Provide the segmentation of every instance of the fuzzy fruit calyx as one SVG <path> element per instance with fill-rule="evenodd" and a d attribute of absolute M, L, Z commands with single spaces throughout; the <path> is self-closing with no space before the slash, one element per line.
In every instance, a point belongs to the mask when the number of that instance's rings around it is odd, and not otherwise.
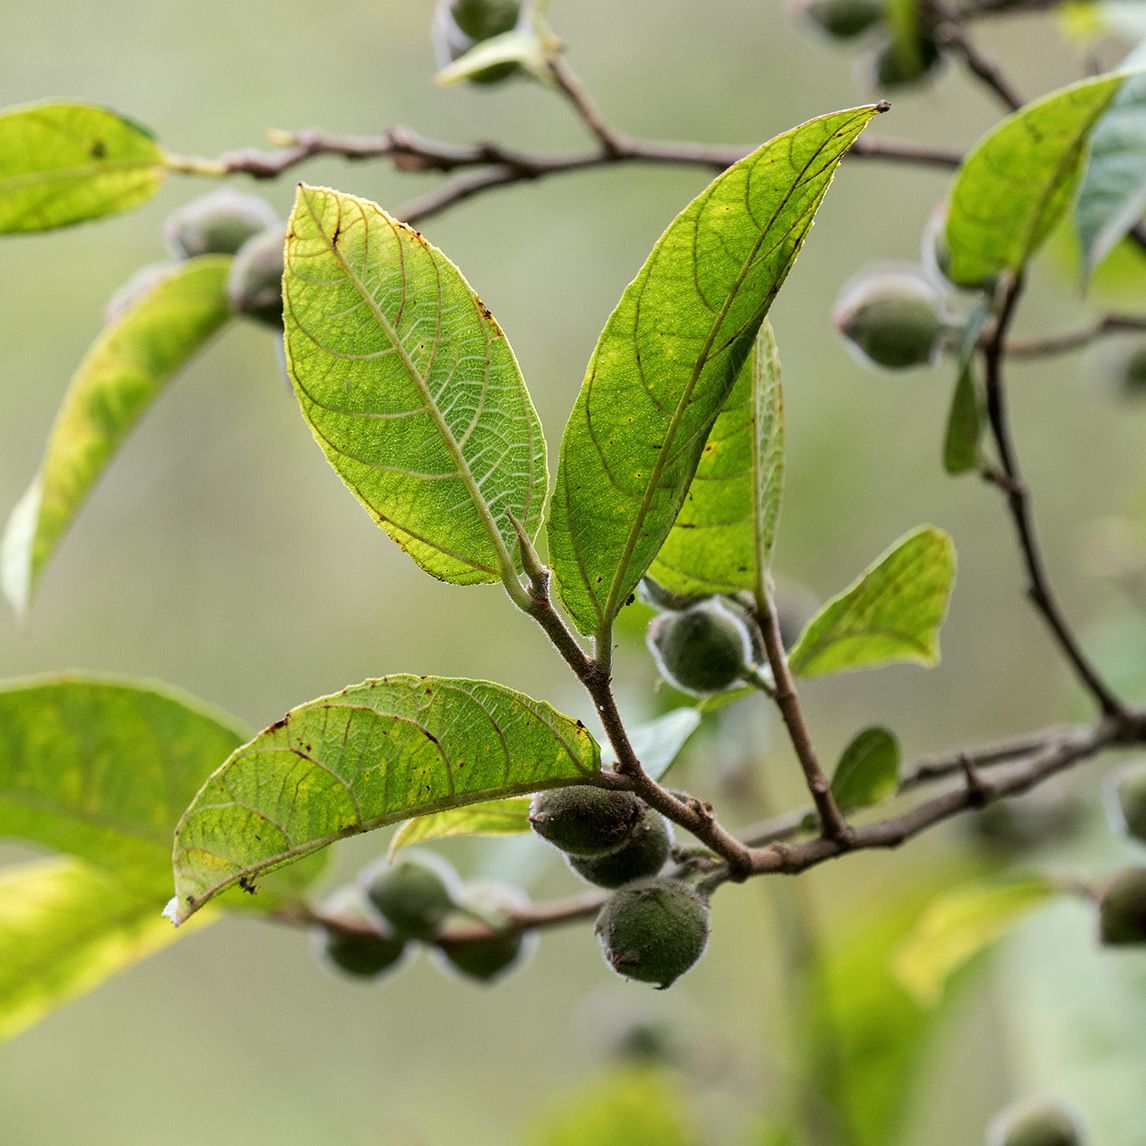
<path fill-rule="evenodd" d="M 706 899 L 692 887 L 680 880 L 662 877 L 630 883 L 614 892 L 601 911 L 595 929 L 607 962 L 620 975 L 666 988 L 694 965 L 704 951 L 708 937 L 708 907 Z"/>

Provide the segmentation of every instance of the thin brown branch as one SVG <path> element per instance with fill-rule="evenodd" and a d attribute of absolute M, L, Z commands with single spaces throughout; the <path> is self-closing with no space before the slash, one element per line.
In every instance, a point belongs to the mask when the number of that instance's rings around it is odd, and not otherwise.
<path fill-rule="evenodd" d="M 1008 358 L 1027 359 L 1057 355 L 1083 348 L 1105 336 L 1123 333 L 1146 333 L 1146 316 L 1112 313 L 1100 317 L 1088 327 L 1062 334 L 1022 339 L 1009 339 L 1005 342 L 1004 353 Z"/>
<path fill-rule="evenodd" d="M 979 50 L 967 33 L 960 14 L 948 5 L 935 2 L 934 7 L 941 20 L 938 32 L 940 40 L 960 57 L 969 71 L 1011 111 L 1017 111 L 1025 102 L 997 61 Z"/>
<path fill-rule="evenodd" d="M 556 84 L 558 89 L 571 105 L 578 117 L 600 144 L 603 152 L 610 155 L 618 155 L 626 145 L 631 145 L 632 140 L 616 131 L 609 125 L 589 94 L 578 76 L 559 54 L 553 54 L 548 61 L 548 69 Z"/>
<path fill-rule="evenodd" d="M 1023 481 L 1010 428 L 1003 374 L 1006 335 L 1015 314 L 1022 291 L 1022 277 L 1015 276 L 1003 285 L 997 319 L 982 348 L 985 364 L 985 380 L 988 418 L 1003 472 L 1010 484 L 1006 494 L 1028 578 L 1028 596 L 1054 635 L 1063 653 L 1086 688 L 1095 698 L 1104 714 L 1109 716 L 1125 714 L 1125 707 L 1090 663 L 1062 613 L 1050 586 L 1031 514 L 1029 493 Z"/>

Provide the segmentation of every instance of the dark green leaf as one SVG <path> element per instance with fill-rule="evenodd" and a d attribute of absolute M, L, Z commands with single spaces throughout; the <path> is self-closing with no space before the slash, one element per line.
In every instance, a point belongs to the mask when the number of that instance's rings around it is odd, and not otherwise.
<path fill-rule="evenodd" d="M 1146 76 L 1140 72 L 1126 79 L 1113 102 L 1092 132 L 1091 152 L 1075 209 L 1075 219 L 1083 260 L 1083 274 L 1086 279 L 1142 216 L 1146 206 Z M 1146 50 L 1140 49 L 1126 63 L 1131 66 L 1146 61 Z"/>
<path fill-rule="evenodd" d="M 1005 271 L 1020 272 L 1064 214 L 1077 188 L 1089 134 L 1117 94 L 1125 78 L 1117 74 L 1087 80 L 1058 91 L 1014 113 L 980 141 L 965 160 L 952 189 L 947 227 L 950 262 L 949 277 L 958 284 L 974 288 Z"/>
<path fill-rule="evenodd" d="M 974 357 L 982 331 L 992 312 L 989 302 L 982 299 L 972 311 L 963 330 L 956 358 L 957 379 L 946 426 L 943 456 L 944 467 L 948 473 L 957 474 L 977 470 L 982 462 L 979 445 L 983 424 L 983 412 L 974 370 Z"/>
<path fill-rule="evenodd" d="M 95 988 L 110 976 L 170 944 L 177 936 L 156 909 L 162 898 L 162 884 L 148 892 L 121 884 L 112 876 L 71 858 L 55 858 L 0 869 L 0 1004 L 0 1041 L 16 1035 L 62 1004 Z M 202 915 L 203 925 L 218 917 L 212 911 Z"/>
<path fill-rule="evenodd" d="M 0 114 L 0 233 L 39 231 L 65 226 L 134 208 L 152 197 L 161 186 L 165 172 L 165 156 L 147 130 L 102 106 L 74 103 L 44 103 L 12 108 Z"/>
<path fill-rule="evenodd" d="M 649 570 L 651 578 L 670 592 L 697 596 L 760 588 L 769 568 L 780 509 L 783 478 L 783 409 L 779 359 L 771 324 L 765 319 L 753 349 L 709 435 L 687 495 L 669 535 Z"/>
<path fill-rule="evenodd" d="M 564 436 L 549 524 L 550 551 L 562 601 L 582 633 L 606 631 L 667 538 L 693 477 L 710 430 L 746 360 L 761 323 L 797 255 L 840 159 L 879 108 L 870 106 L 821 117 L 777 137 L 723 173 L 671 223 L 609 319 L 601 335 Z"/>
<path fill-rule="evenodd" d="M 318 850 L 339 839 L 412 817 L 586 779 L 599 770 L 600 751 L 583 725 L 522 694 L 489 682 L 431 677 L 395 676 L 366 682 L 296 708 L 236 752 L 203 786 L 181 819 L 175 837 L 175 897 L 168 914 L 177 925 L 226 888 L 240 881 L 249 886 L 253 879 Z"/>
<path fill-rule="evenodd" d="M 6 595 L 19 613 L 25 609 L 40 573 L 91 489 L 119 447 L 173 375 L 222 325 L 228 316 L 226 285 L 230 257 L 204 256 L 176 265 L 96 339 L 71 380 L 49 439 L 39 473 L 10 518 L 0 550 L 0 577 Z"/>
<path fill-rule="evenodd" d="M 837 765 L 831 784 L 831 790 L 838 804 L 845 809 L 859 808 L 877 804 L 893 795 L 898 789 L 900 753 L 897 738 L 886 728 L 875 726 L 862 730 L 845 748 Z"/>
<path fill-rule="evenodd" d="M 790 654 L 789 663 L 794 675 L 808 677 L 905 661 L 934 665 L 939 658 L 938 631 L 944 618 L 955 572 L 955 553 L 950 537 L 941 531 L 926 525 L 900 540 L 843 593 L 829 601 L 809 623 Z"/>
<path fill-rule="evenodd" d="M 531 538 L 538 532 L 548 480 L 541 428 L 512 351 L 501 328 L 455 266 L 415 230 L 395 220 L 370 201 L 303 184 L 299 190 L 288 230 L 284 284 L 286 347 L 289 368 L 304 415 L 333 467 L 379 524 L 427 571 L 442 580 L 463 584 L 513 579 L 521 565 L 514 516 Z"/>

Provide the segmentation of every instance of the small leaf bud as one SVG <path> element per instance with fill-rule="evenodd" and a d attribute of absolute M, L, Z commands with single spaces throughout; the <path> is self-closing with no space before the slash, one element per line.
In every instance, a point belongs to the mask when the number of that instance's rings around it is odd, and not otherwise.
<path fill-rule="evenodd" d="M 1146 867 L 1133 867 L 1123 871 L 1107 886 L 1101 898 L 1099 908 L 1101 941 L 1107 946 L 1146 945 Z"/>
<path fill-rule="evenodd" d="M 284 267 L 284 231 L 277 227 L 262 232 L 246 241 L 235 256 L 228 280 L 227 291 L 230 304 L 234 311 L 277 329 L 281 330 L 283 317 L 282 282 Z"/>
<path fill-rule="evenodd" d="M 620 975 L 666 988 L 695 964 L 705 949 L 708 937 L 708 902 L 691 886 L 679 880 L 664 877 L 631 883 L 614 892 L 601 910 L 595 929 L 607 962 Z"/>
<path fill-rule="evenodd" d="M 359 880 L 369 903 L 399 938 L 427 939 L 435 935 L 455 906 L 460 892 L 458 878 L 452 866 L 433 853 L 406 850 L 390 865 L 385 861 L 369 866 L 360 873 Z"/>
<path fill-rule="evenodd" d="M 261 198 L 229 188 L 222 188 L 187 203 L 169 215 L 163 226 L 164 238 L 173 257 L 181 260 L 205 254 L 234 254 L 252 237 L 276 226 L 279 221 L 272 207 Z"/>
<path fill-rule="evenodd" d="M 568 863 L 573 870 L 589 882 L 605 888 L 617 888 L 634 880 L 655 876 L 660 872 L 670 854 L 672 838 L 667 823 L 659 813 L 645 807 L 640 819 L 624 842 L 612 851 L 600 856 L 568 856 Z"/>
<path fill-rule="evenodd" d="M 850 39 L 859 35 L 884 18 L 886 14 L 886 0 L 790 0 L 789 9 L 798 17 L 834 39 Z"/>
<path fill-rule="evenodd" d="M 865 364 L 896 370 L 925 366 L 933 362 L 939 351 L 946 326 L 938 291 L 921 273 L 913 269 L 888 269 L 862 275 L 845 286 L 838 299 L 834 315 L 835 325 L 855 358 Z"/>
<path fill-rule="evenodd" d="M 597 856 L 613 850 L 626 840 L 641 816 L 641 802 L 629 792 L 612 790 L 586 785 L 549 789 L 535 795 L 530 805 L 529 818 L 534 831 L 562 851 L 579 856 Z"/>
<path fill-rule="evenodd" d="M 744 678 L 753 663 L 753 638 L 743 616 L 718 600 L 710 598 L 680 613 L 665 613 L 653 618 L 647 629 L 646 640 L 662 676 L 677 688 L 695 695 L 707 695 L 725 690 Z"/>
<path fill-rule="evenodd" d="M 1060 1104 L 1048 1102 L 1027 1102 L 1003 1111 L 991 1122 L 987 1137 L 988 1146 L 1082 1146 L 1084 1140 L 1082 1128 L 1073 1114 Z"/>

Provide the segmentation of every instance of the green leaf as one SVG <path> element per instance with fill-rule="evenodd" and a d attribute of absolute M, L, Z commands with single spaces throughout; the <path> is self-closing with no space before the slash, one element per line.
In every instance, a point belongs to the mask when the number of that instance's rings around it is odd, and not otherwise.
<path fill-rule="evenodd" d="M 74 859 L 55 858 L 0 869 L 0 974 L 0 1040 L 11 1038 L 40 1020 L 57 1007 L 95 988 L 108 977 L 172 943 L 177 936 L 156 909 L 162 898 L 161 887 L 151 895 L 123 885 L 113 877 Z M 200 917 L 204 925 L 218 917 L 212 911 Z"/>
<path fill-rule="evenodd" d="M 831 790 L 838 804 L 846 810 L 878 804 L 896 793 L 899 781 L 900 750 L 897 738 L 890 730 L 874 725 L 859 732 L 844 750 L 837 765 L 831 784 Z"/>
<path fill-rule="evenodd" d="M 496 321 L 453 264 L 419 234 L 366 200 L 304 185 L 299 188 L 288 231 L 284 285 L 286 349 L 290 373 L 306 420 L 335 470 L 371 514 L 423 569 L 442 580 L 463 584 L 513 579 L 521 564 L 513 517 L 531 538 L 538 532 L 548 480 L 542 431 L 509 343 Z"/>
<path fill-rule="evenodd" d="M 533 27 L 513 29 L 480 42 L 436 74 L 435 81 L 439 86 L 456 85 L 491 68 L 500 68 L 507 64 L 515 64 L 538 76 L 544 75 L 548 53 L 545 41 Z"/>
<path fill-rule="evenodd" d="M 943 459 L 945 471 L 954 475 L 978 469 L 981 462 L 979 444 L 983 426 L 983 413 L 974 371 L 974 356 L 983 330 L 992 313 L 989 300 L 981 300 L 968 317 L 962 333 L 956 357 L 957 379 L 945 431 Z"/>
<path fill-rule="evenodd" d="M 529 811 L 530 797 L 510 797 L 503 799 L 471 804 L 408 820 L 396 832 L 392 838 L 389 849 L 390 855 L 404 847 L 432 840 L 461 836 L 496 836 L 524 834 L 530 831 Z"/>
<path fill-rule="evenodd" d="M 549 523 L 550 552 L 562 601 L 582 633 L 606 631 L 665 541 L 685 497 L 711 429 L 748 356 L 759 327 L 799 251 L 840 159 L 880 107 L 869 106 L 820 117 L 777 137 L 723 173 L 671 223 L 609 319 L 599 339 L 564 436 Z"/>
<path fill-rule="evenodd" d="M 1140 72 L 1127 78 L 1114 100 L 1093 131 L 1091 139 L 1091 152 L 1075 208 L 1075 220 L 1083 261 L 1084 281 L 1142 217 L 1146 207 L 1146 76 Z M 1126 63 L 1130 66 L 1146 62 L 1146 49 L 1139 48 Z"/>
<path fill-rule="evenodd" d="M 196 795 L 176 829 L 174 859 L 176 896 L 168 910 L 177 925 L 224 889 L 240 881 L 249 886 L 253 879 L 349 836 L 415 816 L 588 779 L 600 768 L 600 751 L 583 725 L 524 695 L 489 682 L 433 677 L 395 676 L 368 681 L 298 707 L 233 754 Z"/>
<path fill-rule="evenodd" d="M 955 550 L 947 533 L 926 525 L 902 538 L 843 593 L 830 600 L 809 623 L 788 658 L 793 674 L 808 677 L 908 661 L 931 666 L 939 660 L 938 631 L 944 618 L 955 572 Z"/>
<path fill-rule="evenodd" d="M 663 1068 L 633 1065 L 616 1067 L 586 1084 L 545 1104 L 535 1118 L 533 1130 L 525 1139 L 532 1146 L 699 1146 L 678 1077 Z"/>
<path fill-rule="evenodd" d="M 16 107 L 0 113 L 0 233 L 31 232 L 66 226 L 136 207 L 152 197 L 161 187 L 165 172 L 165 156 L 148 130 L 102 106 L 77 103 L 44 103 Z"/>
<path fill-rule="evenodd" d="M 226 282 L 231 259 L 224 256 L 204 256 L 176 265 L 96 339 L 71 380 L 50 436 L 39 473 L 13 513 L 0 546 L 0 576 L 5 594 L 19 613 L 25 610 L 40 573 L 91 489 L 125 439 L 173 375 L 222 325 L 228 316 Z"/>
<path fill-rule="evenodd" d="M 629 732 L 630 743 L 644 770 L 654 779 L 659 780 L 676 760 L 687 741 L 699 726 L 702 714 L 694 707 L 682 707 L 673 710 L 645 724 L 632 728 Z M 610 765 L 616 762 L 611 746 L 606 745 L 602 750 L 602 760 Z"/>
<path fill-rule="evenodd" d="M 771 324 L 765 320 L 749 357 L 710 432 L 687 495 L 669 535 L 649 570 L 651 577 L 670 592 L 691 595 L 709 595 L 740 590 L 757 591 L 769 569 L 780 508 L 783 478 L 783 411 L 779 359 Z"/>
<path fill-rule="evenodd" d="M 971 884 L 943 895 L 931 904 L 895 955 L 894 968 L 898 980 L 921 1005 L 934 1006 L 940 999 L 950 976 L 977 954 L 996 941 L 1033 909 L 1042 905 L 1062 890 L 1048 878 L 1035 875 Z"/>
<path fill-rule="evenodd" d="M 974 288 L 1004 271 L 1020 272 L 1064 214 L 1077 188 L 1089 134 L 1123 85 L 1124 75 L 1110 75 L 1084 81 L 1060 90 L 1014 113 L 983 138 L 966 158 L 953 184 L 947 226 L 947 239 L 950 252 L 949 277 L 957 284 Z"/>

